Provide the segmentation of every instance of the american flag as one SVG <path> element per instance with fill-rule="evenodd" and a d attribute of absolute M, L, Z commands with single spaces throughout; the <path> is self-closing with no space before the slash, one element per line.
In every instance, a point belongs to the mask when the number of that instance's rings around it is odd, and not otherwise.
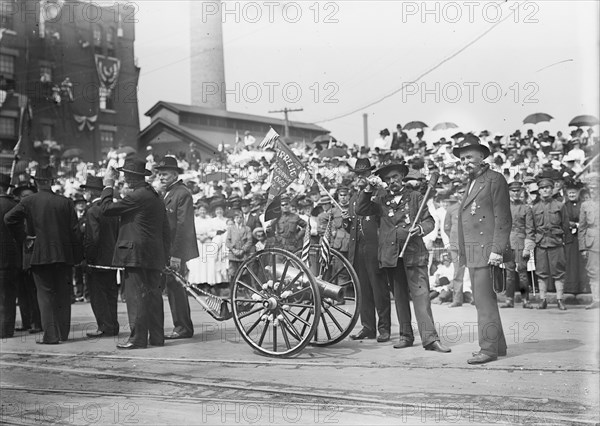
<path fill-rule="evenodd" d="M 332 226 L 332 215 L 331 210 L 330 212 L 326 229 L 320 241 L 320 246 L 319 255 L 321 262 L 321 276 L 329 266 L 331 258 L 331 250 L 330 241 Z"/>
<path fill-rule="evenodd" d="M 276 141 L 278 140 L 280 135 L 271 127 L 270 129 L 263 140 L 259 145 L 261 149 L 273 149 L 275 146 Z"/>
<path fill-rule="evenodd" d="M 311 231 L 310 222 L 310 217 L 306 225 L 301 254 L 301 258 L 302 262 L 306 264 L 309 268 L 310 267 L 309 258 L 311 242 L 310 241 L 310 235 Z"/>

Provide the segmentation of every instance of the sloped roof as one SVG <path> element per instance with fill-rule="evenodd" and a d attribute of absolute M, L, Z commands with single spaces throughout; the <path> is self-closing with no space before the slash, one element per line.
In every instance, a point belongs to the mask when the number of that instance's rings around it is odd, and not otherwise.
<path fill-rule="evenodd" d="M 285 120 L 276 118 L 228 111 L 197 106 L 187 105 L 164 101 L 159 101 L 144 114 L 151 117 L 159 108 L 165 108 L 177 113 L 181 112 L 216 117 L 251 121 L 264 123 L 277 126 L 285 126 Z M 315 131 L 325 134 L 330 133 L 330 131 L 318 125 L 289 120 L 289 123 L 291 127 Z"/>

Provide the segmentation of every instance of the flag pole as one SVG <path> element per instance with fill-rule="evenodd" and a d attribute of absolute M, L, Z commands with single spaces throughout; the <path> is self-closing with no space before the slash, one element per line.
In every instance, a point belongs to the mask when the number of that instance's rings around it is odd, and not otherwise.
<path fill-rule="evenodd" d="M 10 182 L 13 183 L 15 176 L 16 166 L 19 158 L 18 156 L 20 148 L 22 142 L 23 130 L 23 123 L 25 108 L 21 106 L 20 110 L 19 127 L 19 134 L 17 142 L 13 150 L 14 155 L 11 167 L 10 178 Z M 9 188 L 9 193 L 13 192 Z"/>

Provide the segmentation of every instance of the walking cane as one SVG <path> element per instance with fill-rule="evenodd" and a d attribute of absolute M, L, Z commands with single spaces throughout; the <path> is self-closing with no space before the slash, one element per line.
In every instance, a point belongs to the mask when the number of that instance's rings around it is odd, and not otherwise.
<path fill-rule="evenodd" d="M 534 275 L 535 270 L 535 266 L 534 253 L 532 252 L 531 251 L 529 259 L 527 263 L 527 271 L 531 274 L 532 286 L 532 292 L 534 296 L 536 295 L 535 286 L 535 273 Z"/>
<path fill-rule="evenodd" d="M 439 178 L 439 173 L 435 172 L 432 174 L 428 184 L 428 187 L 421 204 L 415 217 L 410 229 L 412 229 L 416 226 L 425 207 L 429 196 L 431 192 L 435 187 Z M 410 239 L 411 235 L 410 232 L 400 253 L 399 258 L 403 258 L 406 249 Z"/>

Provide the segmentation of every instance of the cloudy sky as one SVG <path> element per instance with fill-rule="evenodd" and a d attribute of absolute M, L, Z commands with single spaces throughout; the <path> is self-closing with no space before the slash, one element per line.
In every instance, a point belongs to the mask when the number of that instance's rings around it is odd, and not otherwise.
<path fill-rule="evenodd" d="M 347 143 L 363 145 L 363 113 L 368 115 L 369 140 L 373 140 L 381 129 L 421 119 L 431 127 L 442 121 L 455 122 L 463 130 L 487 130 L 506 134 L 518 128 L 526 129 L 521 120 L 530 113 L 547 112 L 555 118 L 552 122 L 538 124 L 534 130 L 567 131 L 570 119 L 579 114 L 598 114 L 598 54 L 599 50 L 598 1 L 419 2 L 381 1 L 289 2 L 208 2 L 230 12 L 223 16 L 226 85 L 233 93 L 227 97 L 227 108 L 232 111 L 269 116 L 268 111 L 285 107 L 304 109 L 290 115 L 290 119 L 319 124 Z M 150 121 L 142 114 L 159 100 L 190 104 L 190 25 L 201 28 L 202 22 L 190 23 L 190 3 L 182 1 L 145 1 L 137 3 L 136 52 L 141 68 L 139 95 L 142 129 Z M 243 89 L 264 87 L 261 93 Z"/>

